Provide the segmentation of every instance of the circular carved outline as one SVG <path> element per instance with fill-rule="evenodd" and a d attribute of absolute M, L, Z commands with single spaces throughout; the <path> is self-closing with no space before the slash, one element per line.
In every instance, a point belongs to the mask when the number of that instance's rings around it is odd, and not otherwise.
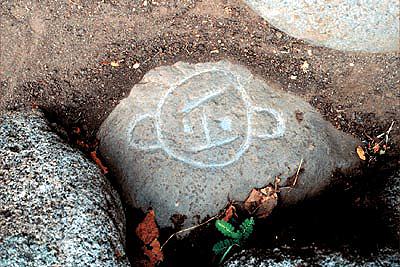
<path fill-rule="evenodd" d="M 170 156 L 185 163 L 201 168 L 218 167 L 223 167 L 231 164 L 237 161 L 244 153 L 248 149 L 249 145 L 250 147 L 252 130 L 251 123 L 252 119 L 253 109 L 246 91 L 245 91 L 240 83 L 236 77 L 237 86 L 235 86 L 241 95 L 246 107 L 247 123 L 247 127 L 246 136 L 244 141 L 239 148 L 232 159 L 221 163 L 216 163 L 206 164 L 200 161 L 192 160 L 177 154 L 171 149 L 168 146 L 164 141 L 160 125 L 161 121 L 161 112 L 167 98 L 171 93 L 177 89 L 177 87 L 181 85 L 193 77 L 198 76 L 205 73 L 212 72 L 222 72 L 228 75 L 233 76 L 232 74 L 227 72 L 223 70 L 216 69 L 212 69 L 191 75 L 183 79 L 178 83 L 170 87 L 165 95 L 161 99 L 157 107 L 157 110 L 155 115 L 156 121 L 155 125 L 157 134 L 157 138 L 160 143 L 161 148 Z"/>

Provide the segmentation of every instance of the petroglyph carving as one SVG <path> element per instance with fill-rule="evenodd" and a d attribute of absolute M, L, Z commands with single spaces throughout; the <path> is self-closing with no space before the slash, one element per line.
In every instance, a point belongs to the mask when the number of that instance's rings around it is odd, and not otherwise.
<path fill-rule="evenodd" d="M 161 149 L 172 158 L 199 168 L 223 167 L 235 162 L 244 154 L 251 144 L 253 138 L 259 138 L 265 140 L 282 137 L 285 132 L 285 120 L 279 111 L 266 107 L 258 107 L 253 105 L 246 91 L 238 80 L 231 73 L 221 70 L 213 69 L 191 75 L 175 85 L 170 87 L 164 96 L 162 96 L 154 113 L 141 114 L 136 117 L 128 131 L 132 138 L 130 144 L 134 149 L 143 150 L 156 150 Z M 202 80 L 202 75 L 222 75 L 229 78 L 230 86 L 225 85 L 220 88 L 212 88 L 204 87 L 200 89 L 193 90 L 191 86 L 191 79 Z M 259 128 L 256 134 L 253 128 L 253 114 L 265 114 L 271 118 L 270 129 L 264 129 L 261 134 Z M 148 128 L 148 136 L 135 136 L 135 129 L 142 124 Z M 141 138 L 147 138 L 149 142 L 142 142 Z M 237 106 L 232 109 L 232 105 Z"/>

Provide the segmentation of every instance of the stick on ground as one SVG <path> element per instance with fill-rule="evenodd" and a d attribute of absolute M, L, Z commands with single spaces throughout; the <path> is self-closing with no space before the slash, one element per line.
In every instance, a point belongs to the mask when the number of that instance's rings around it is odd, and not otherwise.
<path fill-rule="evenodd" d="M 209 223 L 211 221 L 219 217 L 219 215 L 216 215 L 210 218 L 206 221 L 200 224 L 184 229 L 183 229 L 172 234 L 163 244 L 160 248 L 161 252 L 163 248 L 171 238 L 178 234 L 188 231 L 190 231 L 197 228 Z"/>

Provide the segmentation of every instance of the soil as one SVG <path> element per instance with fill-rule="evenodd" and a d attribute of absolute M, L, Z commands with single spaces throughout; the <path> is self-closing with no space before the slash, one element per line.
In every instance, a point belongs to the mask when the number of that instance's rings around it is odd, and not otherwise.
<path fill-rule="evenodd" d="M 0 111 L 37 107 L 43 110 L 69 133 L 79 126 L 87 143 L 95 139 L 96 132 L 102 122 L 121 99 L 127 95 L 134 84 L 138 83 L 146 72 L 155 67 L 174 63 L 178 61 L 202 62 L 226 59 L 245 65 L 273 86 L 300 96 L 320 111 L 334 126 L 363 140 L 367 139 L 366 135 L 375 136 L 386 130 L 392 122 L 400 117 L 400 53 L 375 54 L 358 52 L 345 52 L 314 46 L 293 38 L 271 26 L 242 2 L 237 0 L 196 1 L 192 0 L 158 1 L 120 0 L 87 1 L 73 0 L 42 1 L 1 1 L 0 6 L 1 45 L 0 50 Z M 397 120 L 391 133 L 392 149 L 384 164 L 394 169 L 399 163 L 400 124 Z M 339 198 L 340 207 L 347 207 L 342 215 L 357 220 L 351 229 L 371 219 L 369 213 L 359 217 L 354 214 L 351 203 L 357 194 L 344 195 L 344 200 Z M 312 211 L 315 205 L 333 204 L 329 207 L 340 213 L 335 202 L 321 200 L 315 204 L 307 204 L 305 210 Z M 171 258 L 178 258 L 186 252 L 178 252 L 179 245 L 172 242 Z M 322 220 L 316 220 L 318 229 L 328 232 L 334 227 L 331 223 L 325 228 L 321 226 Z M 368 225 L 368 233 L 381 225 L 373 223 L 379 214 Z M 287 218 L 283 215 L 282 219 L 274 219 L 278 224 Z M 296 220 L 304 216 L 299 214 L 289 220 Z M 289 241 L 293 232 L 287 231 Z M 344 233 L 352 236 L 352 231 Z"/>

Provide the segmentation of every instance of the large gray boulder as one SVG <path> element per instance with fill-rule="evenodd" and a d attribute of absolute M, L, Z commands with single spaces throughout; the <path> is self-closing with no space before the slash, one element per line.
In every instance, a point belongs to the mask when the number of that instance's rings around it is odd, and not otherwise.
<path fill-rule="evenodd" d="M 334 1 L 318 1 L 296 0 L 289 1 L 273 0 L 246 0 L 245 2 L 260 15 L 274 26 L 287 33 L 297 38 L 303 39 L 315 45 L 321 45 L 340 50 L 351 51 L 385 52 L 398 51 L 400 40 L 400 2 L 396 0 L 372 1 L 356 1 L 352 0 Z"/>
<path fill-rule="evenodd" d="M 226 267 L 277 267 L 308 266 L 331 267 L 336 266 L 359 267 L 379 267 L 400 266 L 400 251 L 388 248 L 383 248 L 376 251 L 368 257 L 362 256 L 352 253 L 345 254 L 337 251 L 325 250 L 315 247 L 305 247 L 300 251 L 295 252 L 292 248 L 281 249 L 277 248 L 264 250 L 258 249 L 242 250 L 231 257 L 224 265 Z"/>
<path fill-rule="evenodd" d="M 151 206 L 156 210 L 158 222 L 162 227 L 171 226 L 170 217 L 176 214 L 187 216 L 184 225 L 188 226 L 207 216 L 217 214 L 227 203 L 228 199 L 244 200 L 252 188 L 261 187 L 274 182 L 276 175 L 282 178 L 281 185 L 288 183 L 287 178 L 295 174 L 303 158 L 304 171 L 300 176 L 295 189 L 283 196 L 284 203 L 292 203 L 317 194 L 331 183 L 333 172 L 350 172 L 360 164 L 354 152 L 357 140 L 336 130 L 319 115 L 309 104 L 294 96 L 272 88 L 245 68 L 225 61 L 215 63 L 190 64 L 179 62 L 172 66 L 159 67 L 147 73 L 142 80 L 132 88 L 130 95 L 119 103 L 102 125 L 98 134 L 101 152 L 121 183 L 128 201 L 135 206 L 145 209 Z"/>
<path fill-rule="evenodd" d="M 13 112 L 0 116 L 0 266 L 129 266 L 124 250 L 125 236 L 125 221 L 119 197 L 97 167 L 78 151 L 63 143 L 49 128 L 42 114 L 38 112 L 25 113 Z"/>

